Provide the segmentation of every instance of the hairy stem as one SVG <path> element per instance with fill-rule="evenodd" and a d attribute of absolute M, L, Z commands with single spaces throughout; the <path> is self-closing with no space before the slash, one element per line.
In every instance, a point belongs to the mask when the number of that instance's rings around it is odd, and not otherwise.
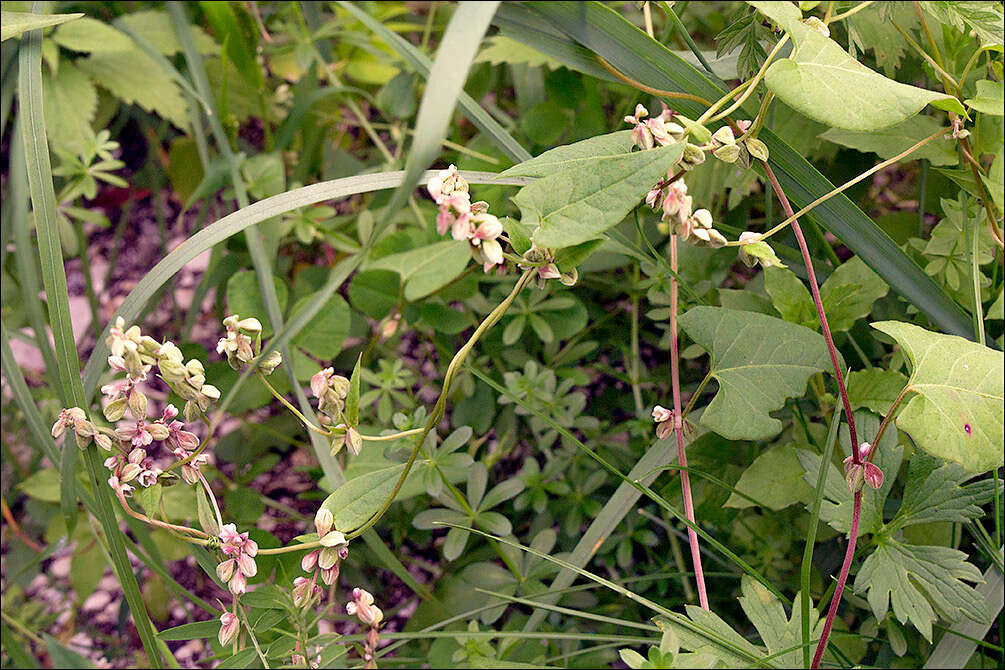
<path fill-rule="evenodd" d="M 687 469 L 687 460 L 683 437 L 683 426 L 679 374 L 679 359 L 677 326 L 678 288 L 676 278 L 672 278 L 670 292 L 670 330 L 671 338 L 670 347 L 672 392 L 674 409 L 674 433 L 679 463 L 682 494 L 686 518 L 692 524 L 696 524 L 689 475 Z M 707 593 L 702 566 L 697 534 L 693 527 L 688 526 L 688 536 L 700 605 L 705 611 L 709 610 Z M 676 273 L 678 268 L 677 235 L 673 234 L 670 238 L 671 266 Z"/>

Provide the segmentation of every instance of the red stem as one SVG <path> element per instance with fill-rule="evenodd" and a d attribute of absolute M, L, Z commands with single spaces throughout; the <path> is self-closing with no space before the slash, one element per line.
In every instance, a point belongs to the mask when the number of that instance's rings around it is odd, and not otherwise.
<path fill-rule="evenodd" d="M 854 494 L 851 527 L 849 533 L 849 542 L 833 596 L 829 608 L 822 633 L 810 667 L 814 670 L 818 667 L 827 643 L 830 632 L 841 600 L 841 596 L 848 577 L 855 551 L 859 526 L 863 492 L 860 490 Z"/>
<path fill-rule="evenodd" d="M 674 430 L 679 464 L 683 469 L 679 471 L 686 518 L 692 524 L 696 524 L 687 463 L 687 459 L 683 439 L 683 428 L 679 376 L 678 338 L 677 330 L 678 283 L 675 277 L 671 278 L 670 299 L 671 304 L 670 325 L 671 340 L 670 345 L 672 391 L 674 410 Z M 704 610 L 709 611 L 707 592 L 704 579 L 697 534 L 693 527 L 688 526 L 688 536 L 700 605 Z M 670 236 L 670 264 L 675 274 L 678 270 L 677 243 L 677 234 Z"/>
<path fill-rule="evenodd" d="M 802 254 L 819 320 L 831 359 L 849 429 L 853 462 L 857 465 L 862 465 L 854 419 L 837 353 L 823 306 L 809 250 L 797 219 L 793 219 L 791 225 Z M 821 637 L 818 644 L 811 667 L 817 669 L 824 651 L 842 595 L 854 555 L 858 532 L 861 508 L 862 494 L 861 489 L 854 494 L 853 502 L 852 523 L 849 532 L 849 540 L 841 571 L 834 591 Z M 781 203 L 787 218 L 794 217 L 794 212 L 772 170 L 766 162 L 762 162 L 763 169 Z"/>
<path fill-rule="evenodd" d="M 831 333 L 823 305 L 809 250 L 798 221 L 793 219 L 791 226 L 801 251 L 809 280 L 812 296 L 831 360 L 849 429 L 853 462 L 857 465 L 861 465 L 856 428 L 837 351 Z M 783 207 L 787 218 L 794 216 L 794 212 L 771 168 L 766 162 L 761 162 L 766 174 Z"/>

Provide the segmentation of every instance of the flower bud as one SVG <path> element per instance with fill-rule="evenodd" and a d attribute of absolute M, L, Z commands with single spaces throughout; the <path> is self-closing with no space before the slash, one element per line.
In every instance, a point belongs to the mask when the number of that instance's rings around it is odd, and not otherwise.
<path fill-rule="evenodd" d="M 346 445 L 353 454 L 354 455 L 359 455 L 362 447 L 362 438 L 359 432 L 356 428 L 350 426 L 346 432 Z"/>
<path fill-rule="evenodd" d="M 321 507 L 316 514 L 314 522 L 319 537 L 323 537 L 331 531 L 334 525 L 334 517 L 332 513 L 328 508 Z M 325 545 L 329 547 L 333 545 Z"/>
<path fill-rule="evenodd" d="M 253 317 L 249 317 L 241 320 L 237 323 L 237 329 L 250 336 L 256 336 L 261 334 L 262 330 L 262 325 L 258 319 Z"/>
<path fill-rule="evenodd" d="M 282 362 L 282 354 L 278 351 L 271 351 L 259 364 L 259 368 L 263 374 L 268 375 L 272 374 L 275 370 Z"/>
<path fill-rule="evenodd" d="M 133 388 L 128 395 L 128 405 L 131 412 L 135 418 L 142 419 L 146 417 L 146 411 L 148 402 L 146 396 L 136 388 Z"/>
<path fill-rule="evenodd" d="M 127 398 L 123 397 L 109 403 L 103 409 L 103 414 L 108 421 L 114 423 L 120 420 L 124 415 L 127 405 Z"/>
<path fill-rule="evenodd" d="M 128 482 L 134 479 L 142 472 L 142 468 L 140 465 L 133 463 L 128 463 L 123 468 L 119 479 L 122 482 Z"/>
<path fill-rule="evenodd" d="M 754 138 L 749 138 L 743 142 L 747 150 L 753 158 L 763 161 L 767 161 L 769 157 L 769 152 L 767 146 L 761 140 Z"/>
<path fill-rule="evenodd" d="M 301 569 L 306 572 L 311 572 L 316 568 L 320 551 L 318 550 L 314 550 L 307 553 L 301 560 Z"/>
<path fill-rule="evenodd" d="M 727 125 L 720 128 L 712 135 L 712 142 L 722 145 L 731 145 L 735 144 L 735 139 L 731 128 Z"/>
<path fill-rule="evenodd" d="M 228 559 L 218 564 L 216 568 L 216 573 L 221 582 L 229 582 L 233 576 L 236 569 L 236 562 L 232 559 Z"/>
<path fill-rule="evenodd" d="M 326 547 L 319 551 L 318 566 L 323 570 L 331 569 L 339 560 L 338 550 L 334 547 Z"/>
<path fill-rule="evenodd" d="M 741 148 L 735 144 L 726 144 L 714 150 L 713 155 L 718 159 L 730 164 L 735 162 L 739 159 L 741 152 Z"/>
<path fill-rule="evenodd" d="M 330 586 L 336 582 L 340 573 L 340 564 L 336 562 L 330 569 L 322 569 L 320 573 L 322 581 L 327 585 Z"/>
<path fill-rule="evenodd" d="M 575 285 L 578 281 L 578 268 L 573 268 L 568 272 L 563 272 L 558 280 L 564 285 L 570 287 Z"/>
<path fill-rule="evenodd" d="M 154 440 L 164 440 L 168 438 L 170 434 L 168 427 L 162 423 L 155 422 L 148 425 L 148 430 L 152 435 Z"/>
<path fill-rule="evenodd" d="M 695 145 L 686 142 L 683 154 L 683 160 L 686 165 L 684 167 L 699 165 L 705 161 L 705 155 L 701 148 Z"/>
<path fill-rule="evenodd" d="M 338 547 L 347 544 L 347 540 L 342 532 L 336 530 L 332 530 L 320 537 L 319 543 L 324 547 Z"/>
<path fill-rule="evenodd" d="M 221 626 L 218 636 L 218 640 L 221 646 L 227 647 L 235 643 L 240 633 L 240 621 L 238 617 L 230 612 L 224 612 L 220 618 Z"/>
<path fill-rule="evenodd" d="M 864 477 L 865 483 L 874 489 L 878 489 L 882 487 L 884 480 L 884 474 L 880 468 L 871 462 L 864 463 Z"/>
<path fill-rule="evenodd" d="M 103 433 L 96 433 L 94 440 L 97 445 L 101 448 L 106 451 L 111 451 L 113 445 L 111 439 L 107 434 Z"/>
<path fill-rule="evenodd" d="M 158 363 L 158 367 L 161 377 L 170 384 L 179 384 L 187 379 L 187 371 L 184 365 L 179 361 L 168 359 L 163 359 Z"/>

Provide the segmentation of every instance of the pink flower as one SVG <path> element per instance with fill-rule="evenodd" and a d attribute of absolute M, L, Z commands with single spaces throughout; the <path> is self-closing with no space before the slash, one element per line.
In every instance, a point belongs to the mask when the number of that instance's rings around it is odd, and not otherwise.
<path fill-rule="evenodd" d="M 310 381 L 310 387 L 315 398 L 321 398 L 328 387 L 330 381 L 334 374 L 334 369 L 330 367 L 321 370 L 317 373 L 313 375 Z"/>
<path fill-rule="evenodd" d="M 131 441 L 132 445 L 136 447 L 148 446 L 152 443 L 154 438 L 146 424 L 143 420 L 138 420 L 132 426 L 128 426 L 116 429 L 115 433 L 120 440 L 127 441 Z"/>
<path fill-rule="evenodd" d="M 165 439 L 165 443 L 169 449 L 173 449 L 193 450 L 198 446 L 199 442 L 198 436 L 191 432 L 183 430 L 184 424 L 178 421 L 173 421 L 167 425 L 169 436 Z"/>
<path fill-rule="evenodd" d="M 753 125 L 751 120 L 738 120 L 736 124 L 741 133 L 746 133 L 749 128 Z"/>
<path fill-rule="evenodd" d="M 562 276 L 555 263 L 550 263 L 546 265 L 538 268 L 538 275 L 543 279 L 558 279 Z"/>
<path fill-rule="evenodd" d="M 103 395 L 107 397 L 110 401 L 114 401 L 126 395 L 132 385 L 128 379 L 113 382 L 102 386 L 100 390 Z"/>
<path fill-rule="evenodd" d="M 225 612 L 220 616 L 221 627 L 218 636 L 218 640 L 221 646 L 227 647 L 231 645 L 236 641 L 240 631 L 240 620 L 236 615 L 230 612 Z"/>
<path fill-rule="evenodd" d="M 346 612 L 351 616 L 356 615 L 362 623 L 372 628 L 379 626 L 383 618 L 383 614 L 381 610 L 375 606 L 373 596 L 365 590 L 356 587 L 352 591 L 352 596 L 353 600 L 346 604 Z"/>

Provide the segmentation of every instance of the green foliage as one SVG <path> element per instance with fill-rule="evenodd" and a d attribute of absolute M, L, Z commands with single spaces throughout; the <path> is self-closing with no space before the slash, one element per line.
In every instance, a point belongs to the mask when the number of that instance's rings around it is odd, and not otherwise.
<path fill-rule="evenodd" d="M 770 90 L 788 105 L 809 117 L 837 128 L 858 131 L 877 130 L 898 124 L 915 115 L 928 104 L 961 114 L 965 113 L 959 101 L 950 95 L 928 91 L 896 82 L 876 73 L 859 63 L 835 42 L 800 21 L 800 15 L 794 6 L 786 3 L 769 3 L 753 2 L 756 8 L 783 27 L 795 43 L 795 59 L 776 60 L 765 74 L 765 81 Z M 791 7 L 789 11 L 779 11 L 783 7 Z"/>
<path fill-rule="evenodd" d="M 897 418 L 897 425 L 911 436 L 917 445 L 929 453 L 962 465 L 970 472 L 979 473 L 1003 466 L 1001 445 L 1005 439 L 1002 406 L 1005 401 L 1005 364 L 1002 352 L 953 336 L 937 334 L 907 323 L 886 321 L 873 324 L 875 328 L 891 336 L 903 347 L 912 369 L 907 388 L 914 394 Z"/>
<path fill-rule="evenodd" d="M 828 603 L 851 525 L 855 468 L 841 469 L 853 449 L 829 354 L 845 377 L 860 444 L 884 431 L 863 487 L 860 532 L 824 666 L 920 666 L 951 654 L 953 666 L 999 665 L 996 587 L 1002 430 L 1002 279 L 994 229 L 1003 203 L 1001 3 L 906 3 L 477 3 L 105 3 L 88 6 L 88 17 L 3 13 L 4 214 L 0 260 L 4 388 L 13 400 L 2 409 L 5 498 L 3 665 L 58 664 L 181 665 L 185 640 L 205 640 L 196 661 L 235 667 L 299 665 L 299 653 L 323 667 L 361 665 L 371 643 L 365 616 L 329 635 L 317 616 L 369 592 L 384 614 L 377 664 L 507 667 L 808 667 Z M 760 272 L 739 262 L 736 250 L 697 245 L 693 227 L 708 221 L 727 240 L 769 229 L 784 217 L 763 166 L 726 161 L 729 139 L 711 129 L 745 120 L 770 155 L 768 165 L 794 209 L 816 203 L 800 218 L 835 346 L 828 352 L 798 238 L 787 228 L 762 245 L 779 263 Z M 264 379 L 215 352 L 225 317 L 258 318 L 265 332 L 250 334 L 253 351 L 281 351 L 284 369 Z M 104 635 L 101 614 L 56 622 L 46 605 L 58 591 L 77 609 L 105 583 L 109 563 L 122 583 L 123 635 Z M 168 440 L 153 439 L 142 454 L 110 430 L 156 426 L 168 402 L 209 459 L 181 466 Z M 305 605 L 309 585 L 333 578 L 304 568 L 321 541 L 312 522 L 320 506 L 352 540 L 338 558 L 339 580 Z M 231 599 L 218 534 L 231 522 L 259 545 L 250 591 Z M 674 90 L 671 145 L 640 151 L 624 118 L 639 104 L 659 109 L 658 89 Z M 133 324 L 142 328 L 140 380 L 120 422 L 101 411 L 125 379 L 110 349 L 126 354 Z M 677 400 L 683 409 L 689 491 L 686 505 L 670 422 L 650 420 Z M 456 241 L 435 231 L 467 205 L 474 201 L 479 235 Z M 783 32 L 791 39 L 728 118 L 710 120 L 737 98 Z M 450 164 L 461 167 L 449 211 L 430 180 Z M 833 187 L 933 136 L 923 147 L 837 194 Z M 670 177 L 681 178 L 690 199 L 676 215 L 662 210 Z M 221 611 L 236 612 L 241 630 L 235 645 L 220 643 Z M 130 451 L 144 474 L 130 472 L 123 502 L 111 490 Z M 692 551 L 702 558 L 710 610 L 700 609 Z M 488 241 L 507 253 L 498 272 L 481 271 Z M 55 426 L 61 407 L 77 405 L 89 423 Z M 221 391 L 186 407 L 200 383 Z"/>
<path fill-rule="evenodd" d="M 782 422 L 770 416 L 769 412 L 782 408 L 786 398 L 802 394 L 809 376 L 825 369 L 829 365 L 822 337 L 803 327 L 764 315 L 712 307 L 696 307 L 681 316 L 680 325 L 687 334 L 711 355 L 712 365 L 709 373 L 719 384 L 719 391 L 702 415 L 701 424 L 729 439 L 768 439 L 782 430 Z"/>

